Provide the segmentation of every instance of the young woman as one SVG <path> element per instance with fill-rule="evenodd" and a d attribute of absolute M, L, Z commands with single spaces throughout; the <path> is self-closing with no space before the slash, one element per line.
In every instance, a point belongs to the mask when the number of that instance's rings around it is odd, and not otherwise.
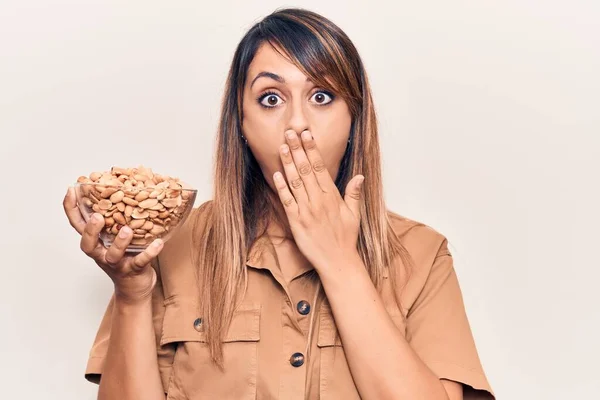
<path fill-rule="evenodd" d="M 74 193 L 69 190 L 63 204 L 72 226 L 82 234 L 81 247 L 109 276 L 116 286 L 93 345 L 85 377 L 99 384 L 99 399 L 218 399 L 379 399 L 494 399 L 480 362 L 466 315 L 446 238 L 431 228 L 385 209 L 376 118 L 367 76 L 357 50 L 343 31 L 324 17 L 303 9 L 278 10 L 251 28 L 236 48 L 226 84 L 217 139 L 213 198 L 196 207 L 176 236 L 133 257 L 123 253 L 133 234 L 128 227 L 108 250 L 97 241 L 103 220 L 84 222 L 76 206 Z"/>

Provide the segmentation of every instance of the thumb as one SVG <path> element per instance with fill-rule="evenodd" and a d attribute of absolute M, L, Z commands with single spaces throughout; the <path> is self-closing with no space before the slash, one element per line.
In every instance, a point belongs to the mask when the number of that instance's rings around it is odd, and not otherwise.
<path fill-rule="evenodd" d="M 365 179 L 363 175 L 357 175 L 347 184 L 344 197 L 344 201 L 357 219 L 360 219 L 360 203 L 362 195 L 362 185 Z"/>

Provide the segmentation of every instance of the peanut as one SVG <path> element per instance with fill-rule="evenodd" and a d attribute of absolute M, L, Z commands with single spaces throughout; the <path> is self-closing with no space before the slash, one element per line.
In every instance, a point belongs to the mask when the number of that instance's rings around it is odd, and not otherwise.
<path fill-rule="evenodd" d="M 126 205 L 125 207 L 124 214 L 129 217 L 132 215 L 134 208 L 130 205 Z"/>
<path fill-rule="evenodd" d="M 100 198 L 101 196 L 104 200 L 112 196 L 111 195 L 118 191 L 118 189 L 114 187 L 107 187 L 100 193 Z"/>
<path fill-rule="evenodd" d="M 149 217 L 149 212 L 144 210 L 145 211 L 141 211 L 137 208 L 136 208 L 131 215 L 132 218 L 137 219 L 145 219 Z"/>
<path fill-rule="evenodd" d="M 145 226 L 146 220 L 142 219 L 134 219 L 136 220 L 132 220 L 129 224 L 130 228 L 134 229 L 133 230 L 141 228 Z"/>
<path fill-rule="evenodd" d="M 110 200 L 113 204 L 117 204 L 121 202 L 125 196 L 123 191 L 119 190 L 115 192 L 110 196 Z"/>
<path fill-rule="evenodd" d="M 104 200 L 100 200 L 98 204 L 98 207 L 103 210 L 108 210 L 112 205 L 113 204 L 109 201 L 111 200 L 102 199 Z"/>
<path fill-rule="evenodd" d="M 134 198 L 135 201 L 141 202 L 147 199 L 148 199 L 149 195 L 151 195 L 146 190 L 138 193 Z"/>
<path fill-rule="evenodd" d="M 118 224 L 124 225 L 126 224 L 126 220 L 123 214 L 119 212 L 117 212 L 113 214 L 112 217 Z"/>
<path fill-rule="evenodd" d="M 122 168 L 114 166 L 108 171 L 96 171 L 87 176 L 78 176 L 77 181 L 81 189 L 79 197 L 81 205 L 90 213 L 97 212 L 104 216 L 105 225 L 100 235 L 116 235 L 123 226 L 129 226 L 133 231 L 133 238 L 131 244 L 135 246 L 145 246 L 150 244 L 155 238 L 164 236 L 180 222 L 182 214 L 193 205 L 189 203 L 195 199 L 194 192 L 190 186 L 174 177 L 154 173 L 151 169 L 143 166 L 136 168 Z"/>
<path fill-rule="evenodd" d="M 148 220 L 147 219 L 143 225 L 142 225 L 141 229 L 143 229 L 147 231 L 149 231 L 153 228 L 154 224 L 152 221 Z"/>
<path fill-rule="evenodd" d="M 158 200 L 156 199 L 148 199 L 141 201 L 138 205 L 139 207 L 144 209 L 148 209 L 157 205 L 158 204 Z"/>
<path fill-rule="evenodd" d="M 125 197 L 121 200 L 127 205 L 133 206 L 137 206 L 139 203 L 138 201 L 129 197 Z M 129 196 L 129 193 L 128 194 Z"/>

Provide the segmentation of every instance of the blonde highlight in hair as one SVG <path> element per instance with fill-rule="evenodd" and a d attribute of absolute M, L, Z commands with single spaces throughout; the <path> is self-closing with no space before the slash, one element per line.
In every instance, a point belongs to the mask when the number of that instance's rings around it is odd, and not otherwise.
<path fill-rule="evenodd" d="M 272 13 L 253 26 L 241 40 L 235 52 L 225 85 L 217 136 L 213 175 L 213 200 L 203 205 L 206 216 L 196 221 L 207 221 L 205 226 L 195 225 L 193 230 L 194 258 L 200 293 L 198 308 L 205 322 L 204 327 L 213 362 L 223 368 L 222 343 L 238 303 L 243 297 L 247 283 L 246 263 L 250 246 L 265 233 L 268 220 L 278 217 L 273 206 L 274 197 L 253 155 L 242 139 L 243 104 L 243 92 L 249 66 L 259 47 L 267 42 L 292 62 L 317 85 L 333 90 L 347 102 L 352 118 L 350 141 L 342 160 L 335 183 L 342 196 L 349 180 L 357 174 L 365 175 L 359 237 L 357 249 L 375 286 L 380 290 L 386 270 L 398 255 L 409 271 L 412 261 L 392 229 L 384 199 L 377 120 L 369 84 L 362 61 L 355 47 L 345 33 L 329 20 L 311 11 L 298 8 L 286 8 Z M 389 275 L 394 286 L 399 287 L 401 279 L 395 273 L 394 268 L 389 268 Z"/>

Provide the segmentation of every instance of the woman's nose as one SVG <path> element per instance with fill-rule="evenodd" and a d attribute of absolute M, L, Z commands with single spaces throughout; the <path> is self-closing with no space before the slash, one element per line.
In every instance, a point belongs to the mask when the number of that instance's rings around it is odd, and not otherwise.
<path fill-rule="evenodd" d="M 310 130 L 308 118 L 303 104 L 299 101 L 293 101 L 291 105 L 288 109 L 288 118 L 287 125 L 285 130 L 292 129 L 299 135 L 305 130 Z"/>

